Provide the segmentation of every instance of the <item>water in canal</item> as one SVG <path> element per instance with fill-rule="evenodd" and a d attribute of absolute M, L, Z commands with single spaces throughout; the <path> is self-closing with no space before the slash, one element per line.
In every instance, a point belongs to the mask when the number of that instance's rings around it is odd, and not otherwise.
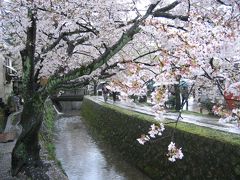
<path fill-rule="evenodd" d="M 57 137 L 55 141 L 56 150 L 56 154 L 57 158 L 61 161 L 63 169 L 64 169 L 70 180 L 149 180 L 149 178 L 138 170 L 127 163 L 114 154 L 107 145 L 105 145 L 101 142 L 96 143 L 96 141 L 92 138 L 80 116 L 72 115 L 71 116 L 61 117 L 56 121 L 56 125 Z"/>

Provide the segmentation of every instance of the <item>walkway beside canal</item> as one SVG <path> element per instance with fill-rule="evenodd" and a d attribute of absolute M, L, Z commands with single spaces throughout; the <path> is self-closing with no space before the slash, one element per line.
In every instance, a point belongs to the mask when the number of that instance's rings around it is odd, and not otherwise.
<path fill-rule="evenodd" d="M 30 179 L 22 173 L 21 172 L 16 176 L 18 177 L 12 177 L 11 174 L 11 170 L 12 152 L 18 137 L 18 134 L 19 136 L 21 132 L 21 128 L 18 125 L 20 118 L 21 111 L 11 113 L 8 117 L 7 123 L 3 133 L 2 133 L 0 145 L 0 180 L 25 180 Z M 54 161 L 51 161 L 47 159 L 46 149 L 42 149 L 40 155 L 42 159 L 42 162 L 47 166 L 45 167 L 49 167 L 46 172 L 46 173 L 50 179 L 51 180 L 59 179 L 64 180 L 68 179 L 63 175 L 63 174 Z M 38 168 L 35 172 L 39 173 L 39 169 Z M 33 178 L 34 180 L 37 178 Z"/>
<path fill-rule="evenodd" d="M 11 154 L 13 149 L 16 142 L 16 138 L 17 130 L 15 125 L 13 125 L 17 123 L 15 122 L 13 122 L 15 116 L 21 112 L 16 112 L 9 115 L 5 129 L 2 137 L 3 137 L 0 144 L 0 179 L 3 180 L 9 180 L 22 179 L 20 178 L 13 178 L 11 175 Z"/>
<path fill-rule="evenodd" d="M 191 113 L 191 111 L 188 115 L 188 113 L 182 113 L 180 120 L 180 121 L 195 124 L 199 126 L 207 127 L 210 128 L 222 131 L 236 134 L 240 134 L 240 129 L 236 124 L 228 123 L 219 123 L 218 120 L 219 118 L 211 116 L 206 115 L 196 114 L 195 112 Z M 108 99 L 107 103 L 127 109 L 133 111 L 145 114 L 152 116 L 154 116 L 154 113 L 151 107 L 146 105 L 140 105 L 133 102 L 116 101 L 115 103 L 110 99 Z M 166 112 L 168 113 L 164 113 L 164 117 L 172 120 L 176 120 L 178 115 L 178 113 Z M 89 98 L 96 102 L 101 103 L 99 104 L 104 103 L 103 97 L 99 96 L 88 96 L 88 98 Z"/>

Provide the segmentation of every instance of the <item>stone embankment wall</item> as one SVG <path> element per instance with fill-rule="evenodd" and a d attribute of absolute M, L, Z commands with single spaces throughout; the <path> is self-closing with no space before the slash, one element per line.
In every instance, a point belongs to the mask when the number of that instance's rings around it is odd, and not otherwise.
<path fill-rule="evenodd" d="M 78 101 L 64 101 L 60 102 L 60 103 L 62 107 L 62 111 L 65 112 L 75 110 L 80 110 L 80 109 L 82 102 Z"/>
<path fill-rule="evenodd" d="M 140 145 L 136 140 L 142 133 L 148 132 L 150 125 L 155 122 L 153 118 L 149 116 L 133 112 L 111 105 L 102 105 L 85 98 L 81 108 L 82 115 L 93 133 L 110 144 L 116 152 L 119 152 L 121 156 L 147 174 L 153 179 L 175 180 L 208 179 L 235 180 L 240 179 L 240 136 L 217 131 L 207 128 L 199 127 L 195 125 L 184 123 L 179 123 L 176 130 L 174 142 L 183 148 L 184 158 L 173 163 L 169 161 L 166 156 L 167 152 L 167 147 L 171 140 L 171 134 L 174 128 L 174 124 L 169 124 L 163 134 L 163 138 L 152 141 L 144 145 Z"/>

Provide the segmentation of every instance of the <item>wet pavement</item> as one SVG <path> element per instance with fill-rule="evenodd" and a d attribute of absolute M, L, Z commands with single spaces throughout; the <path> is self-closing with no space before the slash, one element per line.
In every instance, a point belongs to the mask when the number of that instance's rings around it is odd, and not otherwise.
<path fill-rule="evenodd" d="M 236 134 L 240 134 L 240 130 L 239 126 L 238 128 L 236 123 L 220 123 L 218 120 L 220 119 L 217 117 L 207 116 L 206 114 L 202 115 L 201 114 L 197 115 L 191 114 L 187 114 L 183 113 L 181 116 L 180 121 L 198 125 L 199 126 L 207 127 L 210 128 L 222 131 Z M 152 116 L 154 116 L 154 112 L 150 106 L 142 105 L 135 104 L 134 102 L 130 102 L 118 101 L 114 103 L 113 102 L 113 101 L 109 99 L 107 103 L 116 105 L 117 106 L 133 111 L 145 114 Z M 178 116 L 178 113 L 174 113 L 166 112 L 168 113 L 164 113 L 164 118 L 170 119 L 172 120 L 176 120 Z M 104 98 L 100 96 L 96 96 L 88 97 L 90 96 L 86 97 L 89 98 L 98 103 L 104 103 L 103 99 Z M 190 109 L 194 110 L 193 109 L 193 108 L 190 104 Z M 192 111 L 195 112 L 197 111 Z"/>
<path fill-rule="evenodd" d="M 14 124 L 13 121 L 15 115 L 17 119 L 18 118 L 21 117 L 18 115 L 22 112 L 20 110 L 19 112 L 15 112 L 9 115 L 8 118 L 6 126 L 4 130 L 4 132 L 1 137 L 2 137 L 2 143 L 0 143 L 0 180 L 9 180 L 22 179 L 20 178 L 16 178 L 11 176 L 11 161 L 12 157 L 11 154 L 16 142 L 16 137 L 17 133 L 20 133 L 17 128 Z M 20 119 L 17 120 L 17 121 L 18 122 Z"/>
<path fill-rule="evenodd" d="M 220 118 L 201 116 L 196 116 L 189 114 L 182 114 L 182 119 L 181 117 L 180 121 L 189 123 L 194 124 L 196 125 L 210 128 L 222 131 L 236 134 L 240 134 L 240 129 L 236 124 L 228 123 L 219 123 L 218 120 Z M 178 115 L 179 114 L 173 113 L 166 113 L 164 116 L 164 117 L 169 119 L 176 120 Z"/>
<path fill-rule="evenodd" d="M 119 157 L 112 151 L 110 147 L 105 144 L 101 142 L 97 142 L 92 138 L 80 116 L 75 114 L 71 114 L 70 116 L 63 116 L 58 119 L 55 124 L 57 133 L 56 136 L 57 138 L 55 142 L 56 152 L 57 159 L 61 161 L 62 166 L 68 176 L 70 180 L 149 180 L 149 178 L 138 170 L 130 165 Z"/>

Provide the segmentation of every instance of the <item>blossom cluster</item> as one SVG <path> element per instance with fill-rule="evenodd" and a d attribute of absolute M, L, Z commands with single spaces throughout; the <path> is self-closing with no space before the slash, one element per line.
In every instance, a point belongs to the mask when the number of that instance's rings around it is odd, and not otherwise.
<path fill-rule="evenodd" d="M 164 107 L 161 105 L 157 104 L 152 107 L 152 108 L 154 112 L 155 118 L 156 120 L 161 121 L 162 121 L 164 117 L 163 116 L 163 115 L 165 111 Z"/>
<path fill-rule="evenodd" d="M 157 134 L 158 135 L 161 136 L 163 131 L 165 130 L 165 128 L 163 124 L 164 123 L 160 123 L 160 126 L 156 126 L 155 124 L 152 124 L 149 132 L 147 133 L 149 134 L 151 138 L 155 138 Z"/>
<path fill-rule="evenodd" d="M 148 135 L 142 134 L 140 138 L 137 139 L 138 142 L 143 145 L 148 141 L 150 140 L 150 137 Z"/>
<path fill-rule="evenodd" d="M 162 133 L 165 129 L 164 124 L 162 123 L 160 123 L 159 126 L 154 124 L 152 124 L 150 128 L 148 133 L 149 135 L 142 134 L 140 138 L 137 139 L 138 142 L 143 145 L 148 141 L 150 140 L 150 136 L 152 138 L 156 138 L 157 135 L 160 136 L 162 135 Z"/>
<path fill-rule="evenodd" d="M 240 108 L 236 108 L 232 110 L 232 115 L 237 121 L 238 127 L 240 127 Z"/>
<path fill-rule="evenodd" d="M 164 106 L 164 103 L 167 99 L 167 95 L 168 91 L 164 88 L 160 88 L 156 89 L 151 95 L 153 100 L 153 103 L 158 104 Z"/>
<path fill-rule="evenodd" d="M 220 116 L 219 122 L 222 123 L 237 122 L 238 127 L 240 127 L 240 109 L 238 108 L 232 109 L 232 111 L 226 109 L 222 106 L 215 106 L 217 105 L 213 106 L 212 110 L 214 114 Z"/>
<path fill-rule="evenodd" d="M 218 116 L 222 117 L 226 117 L 230 116 L 230 112 L 226 110 L 223 106 L 220 106 L 214 105 L 212 109 L 213 113 Z"/>
<path fill-rule="evenodd" d="M 182 152 L 182 148 L 178 148 L 174 145 L 176 144 L 172 142 L 168 145 L 168 152 L 167 156 L 169 157 L 168 160 L 172 162 L 175 162 L 177 158 L 178 159 L 182 159 L 184 156 Z"/>

